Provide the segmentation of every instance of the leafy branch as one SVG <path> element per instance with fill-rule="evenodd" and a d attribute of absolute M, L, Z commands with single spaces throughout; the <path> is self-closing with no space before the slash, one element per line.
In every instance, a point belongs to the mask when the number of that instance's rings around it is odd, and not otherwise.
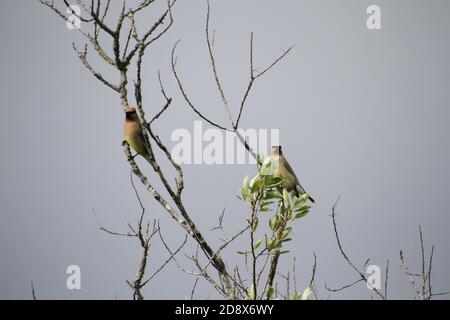
<path fill-rule="evenodd" d="M 249 293 L 248 298 L 253 300 L 262 298 L 265 295 L 267 299 L 273 298 L 275 292 L 273 284 L 278 265 L 278 260 L 281 254 L 290 252 L 282 247 L 287 242 L 291 240 L 292 230 L 292 222 L 307 215 L 311 207 L 307 205 L 308 195 L 297 197 L 293 191 L 289 193 L 286 189 L 282 188 L 282 180 L 270 173 L 274 164 L 270 161 L 262 164 L 259 169 L 258 174 L 250 180 L 248 176 L 245 177 L 238 198 L 249 206 L 250 210 L 250 215 L 247 219 L 250 229 L 250 249 L 238 252 L 245 255 L 251 254 L 252 264 L 251 277 L 252 275 L 252 285 L 248 290 Z M 256 233 L 259 225 L 260 214 L 269 213 L 274 212 L 272 216 L 268 219 L 268 229 L 260 239 L 256 241 Z M 263 292 L 259 295 L 259 289 L 261 277 L 270 257 L 270 267 L 264 287 Z M 265 257 L 266 259 L 260 270 L 257 270 L 258 258 Z M 273 206 L 277 203 L 276 210 Z"/>

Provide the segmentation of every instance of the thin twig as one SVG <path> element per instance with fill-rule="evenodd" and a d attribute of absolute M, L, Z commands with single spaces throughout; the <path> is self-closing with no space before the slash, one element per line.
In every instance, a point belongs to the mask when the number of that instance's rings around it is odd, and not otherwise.
<path fill-rule="evenodd" d="M 325 285 L 324 285 L 327 290 L 331 292 L 336 292 L 341 291 L 343 290 L 351 287 L 362 281 L 366 281 L 363 279 L 359 279 L 347 285 L 345 285 L 336 289 L 329 288 L 325 282 Z"/>
<path fill-rule="evenodd" d="M 198 283 L 199 279 L 198 276 L 195 280 L 193 287 L 191 291 L 190 298 L 190 300 L 193 300 L 194 298 L 194 293 Z"/>
<path fill-rule="evenodd" d="M 344 288 L 344 289 L 353 285 L 357 283 L 358 282 L 363 281 L 367 283 L 368 281 L 364 273 L 356 267 L 346 254 L 342 246 L 340 238 L 337 227 L 336 216 L 336 208 L 339 201 L 341 197 L 339 196 L 335 203 L 333 204 L 332 209 L 332 213 L 331 215 L 333 224 L 334 232 L 338 247 L 341 254 L 347 262 L 351 267 L 361 278 L 360 280 L 356 281 L 350 285 L 342 287 Z M 383 294 L 376 288 L 373 288 L 374 292 L 382 299 L 384 300 L 385 298 Z"/>
<path fill-rule="evenodd" d="M 187 103 L 194 112 L 202 119 L 213 126 L 222 130 L 231 131 L 231 130 L 210 120 L 199 111 L 191 101 L 187 95 L 182 84 L 178 74 L 176 70 L 176 63 L 175 52 L 180 40 L 178 40 L 173 47 L 171 55 L 171 61 L 172 69 L 173 73 L 178 85 L 178 87 L 184 98 Z"/>
<path fill-rule="evenodd" d="M 179 246 L 166 260 L 149 278 L 145 281 L 143 282 L 143 286 L 145 285 L 155 277 L 158 273 L 162 271 L 169 262 L 175 258 L 175 257 L 184 246 L 186 244 L 187 240 L 187 236 L 185 236 L 184 240 Z M 157 232 L 160 232 L 159 227 L 158 229 L 159 231 Z"/>
<path fill-rule="evenodd" d="M 34 285 L 32 280 L 31 282 L 31 291 L 33 300 L 37 300 L 37 296 L 36 295 Z"/>
<path fill-rule="evenodd" d="M 419 299 L 423 299 L 424 297 L 422 296 L 420 291 L 417 286 L 413 277 L 415 275 L 410 272 L 408 267 L 405 261 L 402 250 L 400 250 L 400 258 L 402 270 L 408 277 L 411 285 L 414 290 L 419 298 Z"/>
<path fill-rule="evenodd" d="M 314 263 L 313 263 L 311 279 L 310 278 L 309 286 L 311 289 L 313 293 L 316 300 L 320 300 L 319 299 L 315 283 L 315 278 L 317 266 L 317 257 L 315 253 L 316 252 L 313 252 L 314 258 Z"/>
<path fill-rule="evenodd" d="M 385 275 L 384 292 L 384 296 L 386 300 L 388 297 L 388 285 L 389 269 L 389 259 L 388 259 L 386 264 Z"/>

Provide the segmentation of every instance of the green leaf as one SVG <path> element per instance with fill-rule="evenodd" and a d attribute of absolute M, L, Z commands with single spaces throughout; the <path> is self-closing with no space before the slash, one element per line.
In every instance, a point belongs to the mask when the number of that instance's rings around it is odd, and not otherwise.
<path fill-rule="evenodd" d="M 276 244 L 276 241 L 274 240 L 270 240 L 266 242 L 266 247 L 269 251 L 270 252 L 272 251 Z"/>
<path fill-rule="evenodd" d="M 295 292 L 293 296 L 292 295 L 291 300 L 301 300 L 301 294 L 300 294 L 296 292 Z"/>
<path fill-rule="evenodd" d="M 273 217 L 269 219 L 269 227 L 270 227 L 272 231 L 276 231 L 275 226 L 276 228 L 277 216 L 276 214 L 274 217 L 273 215 Z"/>
<path fill-rule="evenodd" d="M 269 187 L 273 187 L 281 185 L 283 181 L 281 178 L 275 176 L 271 176 L 272 180 L 271 178 Z"/>
<path fill-rule="evenodd" d="M 294 202 L 294 207 L 298 208 L 304 206 L 306 202 L 307 201 L 300 199 L 302 198 L 296 198 Z"/>
<path fill-rule="evenodd" d="M 252 179 L 252 184 L 250 190 L 251 193 L 254 194 L 261 188 L 261 181 L 258 176 L 257 176 Z"/>
<path fill-rule="evenodd" d="M 282 194 L 276 189 L 272 190 L 271 190 L 266 193 L 266 198 L 269 199 L 280 199 L 282 198 Z"/>
<path fill-rule="evenodd" d="M 301 300 L 308 300 L 309 297 L 313 291 L 311 287 L 307 287 L 303 292 L 301 296 Z"/>
<path fill-rule="evenodd" d="M 266 207 L 271 205 L 272 203 L 273 205 L 273 201 L 262 201 L 260 205 L 260 207 Z"/>
<path fill-rule="evenodd" d="M 254 248 L 254 250 L 257 250 L 260 246 L 262 242 L 262 239 L 260 239 L 255 243 Z"/>
<path fill-rule="evenodd" d="M 249 179 L 248 175 L 246 176 L 245 177 L 243 183 L 243 191 L 246 193 L 248 191 L 249 183 Z"/>
<path fill-rule="evenodd" d="M 288 191 L 285 189 L 283 189 L 283 196 L 284 206 L 289 205 L 289 201 L 288 200 L 289 196 L 288 195 Z"/>
<path fill-rule="evenodd" d="M 282 233 L 281 239 L 283 239 L 287 238 L 290 234 L 292 230 L 292 228 L 291 227 L 287 227 Z"/>
<path fill-rule="evenodd" d="M 309 297 L 313 291 L 311 287 L 307 287 L 301 294 L 297 292 L 293 295 L 291 299 L 294 300 L 308 300 Z"/>
<path fill-rule="evenodd" d="M 248 295 L 246 299 L 247 300 L 255 300 L 255 292 L 253 284 L 248 290 Z"/>
<path fill-rule="evenodd" d="M 303 217 L 307 215 L 309 213 L 309 209 L 305 209 L 307 210 L 302 210 L 297 213 L 296 214 L 294 218 L 294 219 L 298 219 Z"/>
<path fill-rule="evenodd" d="M 259 177 L 259 175 L 257 175 L 251 179 L 249 183 L 249 187 L 252 188 L 253 188 L 254 185 L 257 181 Z"/>
<path fill-rule="evenodd" d="M 272 253 L 280 254 L 288 253 L 289 251 L 290 250 L 286 250 L 282 251 L 281 249 L 282 249 L 280 245 L 280 242 L 276 241 L 275 244 L 274 248 L 271 249 L 273 250 L 269 250 L 271 254 Z"/>

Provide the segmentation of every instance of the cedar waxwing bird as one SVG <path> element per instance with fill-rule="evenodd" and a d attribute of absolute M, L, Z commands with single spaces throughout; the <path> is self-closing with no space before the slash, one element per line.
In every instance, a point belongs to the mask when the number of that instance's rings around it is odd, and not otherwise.
<path fill-rule="evenodd" d="M 282 179 L 282 186 L 288 191 L 294 191 L 297 197 L 307 193 L 301 185 L 295 173 L 284 156 L 282 150 L 282 146 L 273 146 L 271 152 L 270 161 L 275 164 L 274 176 Z M 313 204 L 315 201 L 310 195 L 309 198 Z"/>
<path fill-rule="evenodd" d="M 142 156 L 149 162 L 149 155 L 145 144 L 145 140 L 140 123 L 140 120 L 135 108 L 133 107 L 128 107 L 125 109 L 125 113 L 124 136 L 125 140 L 136 152 Z"/>

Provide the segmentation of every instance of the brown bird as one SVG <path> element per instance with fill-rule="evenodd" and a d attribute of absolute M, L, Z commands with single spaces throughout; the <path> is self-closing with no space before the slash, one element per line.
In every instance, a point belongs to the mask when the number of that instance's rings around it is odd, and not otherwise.
<path fill-rule="evenodd" d="M 125 140 L 136 152 L 142 156 L 149 162 L 150 157 L 147 150 L 144 137 L 140 123 L 140 120 L 135 108 L 133 107 L 128 107 L 125 109 L 125 113 L 124 136 Z"/>
<path fill-rule="evenodd" d="M 284 156 L 282 150 L 282 146 L 273 146 L 271 152 L 270 161 L 275 164 L 274 176 L 281 178 L 283 182 L 282 185 L 288 192 L 294 191 L 297 197 L 302 195 L 306 193 L 306 192 L 300 183 L 295 173 Z M 310 202 L 315 203 L 315 200 L 309 195 Z"/>

